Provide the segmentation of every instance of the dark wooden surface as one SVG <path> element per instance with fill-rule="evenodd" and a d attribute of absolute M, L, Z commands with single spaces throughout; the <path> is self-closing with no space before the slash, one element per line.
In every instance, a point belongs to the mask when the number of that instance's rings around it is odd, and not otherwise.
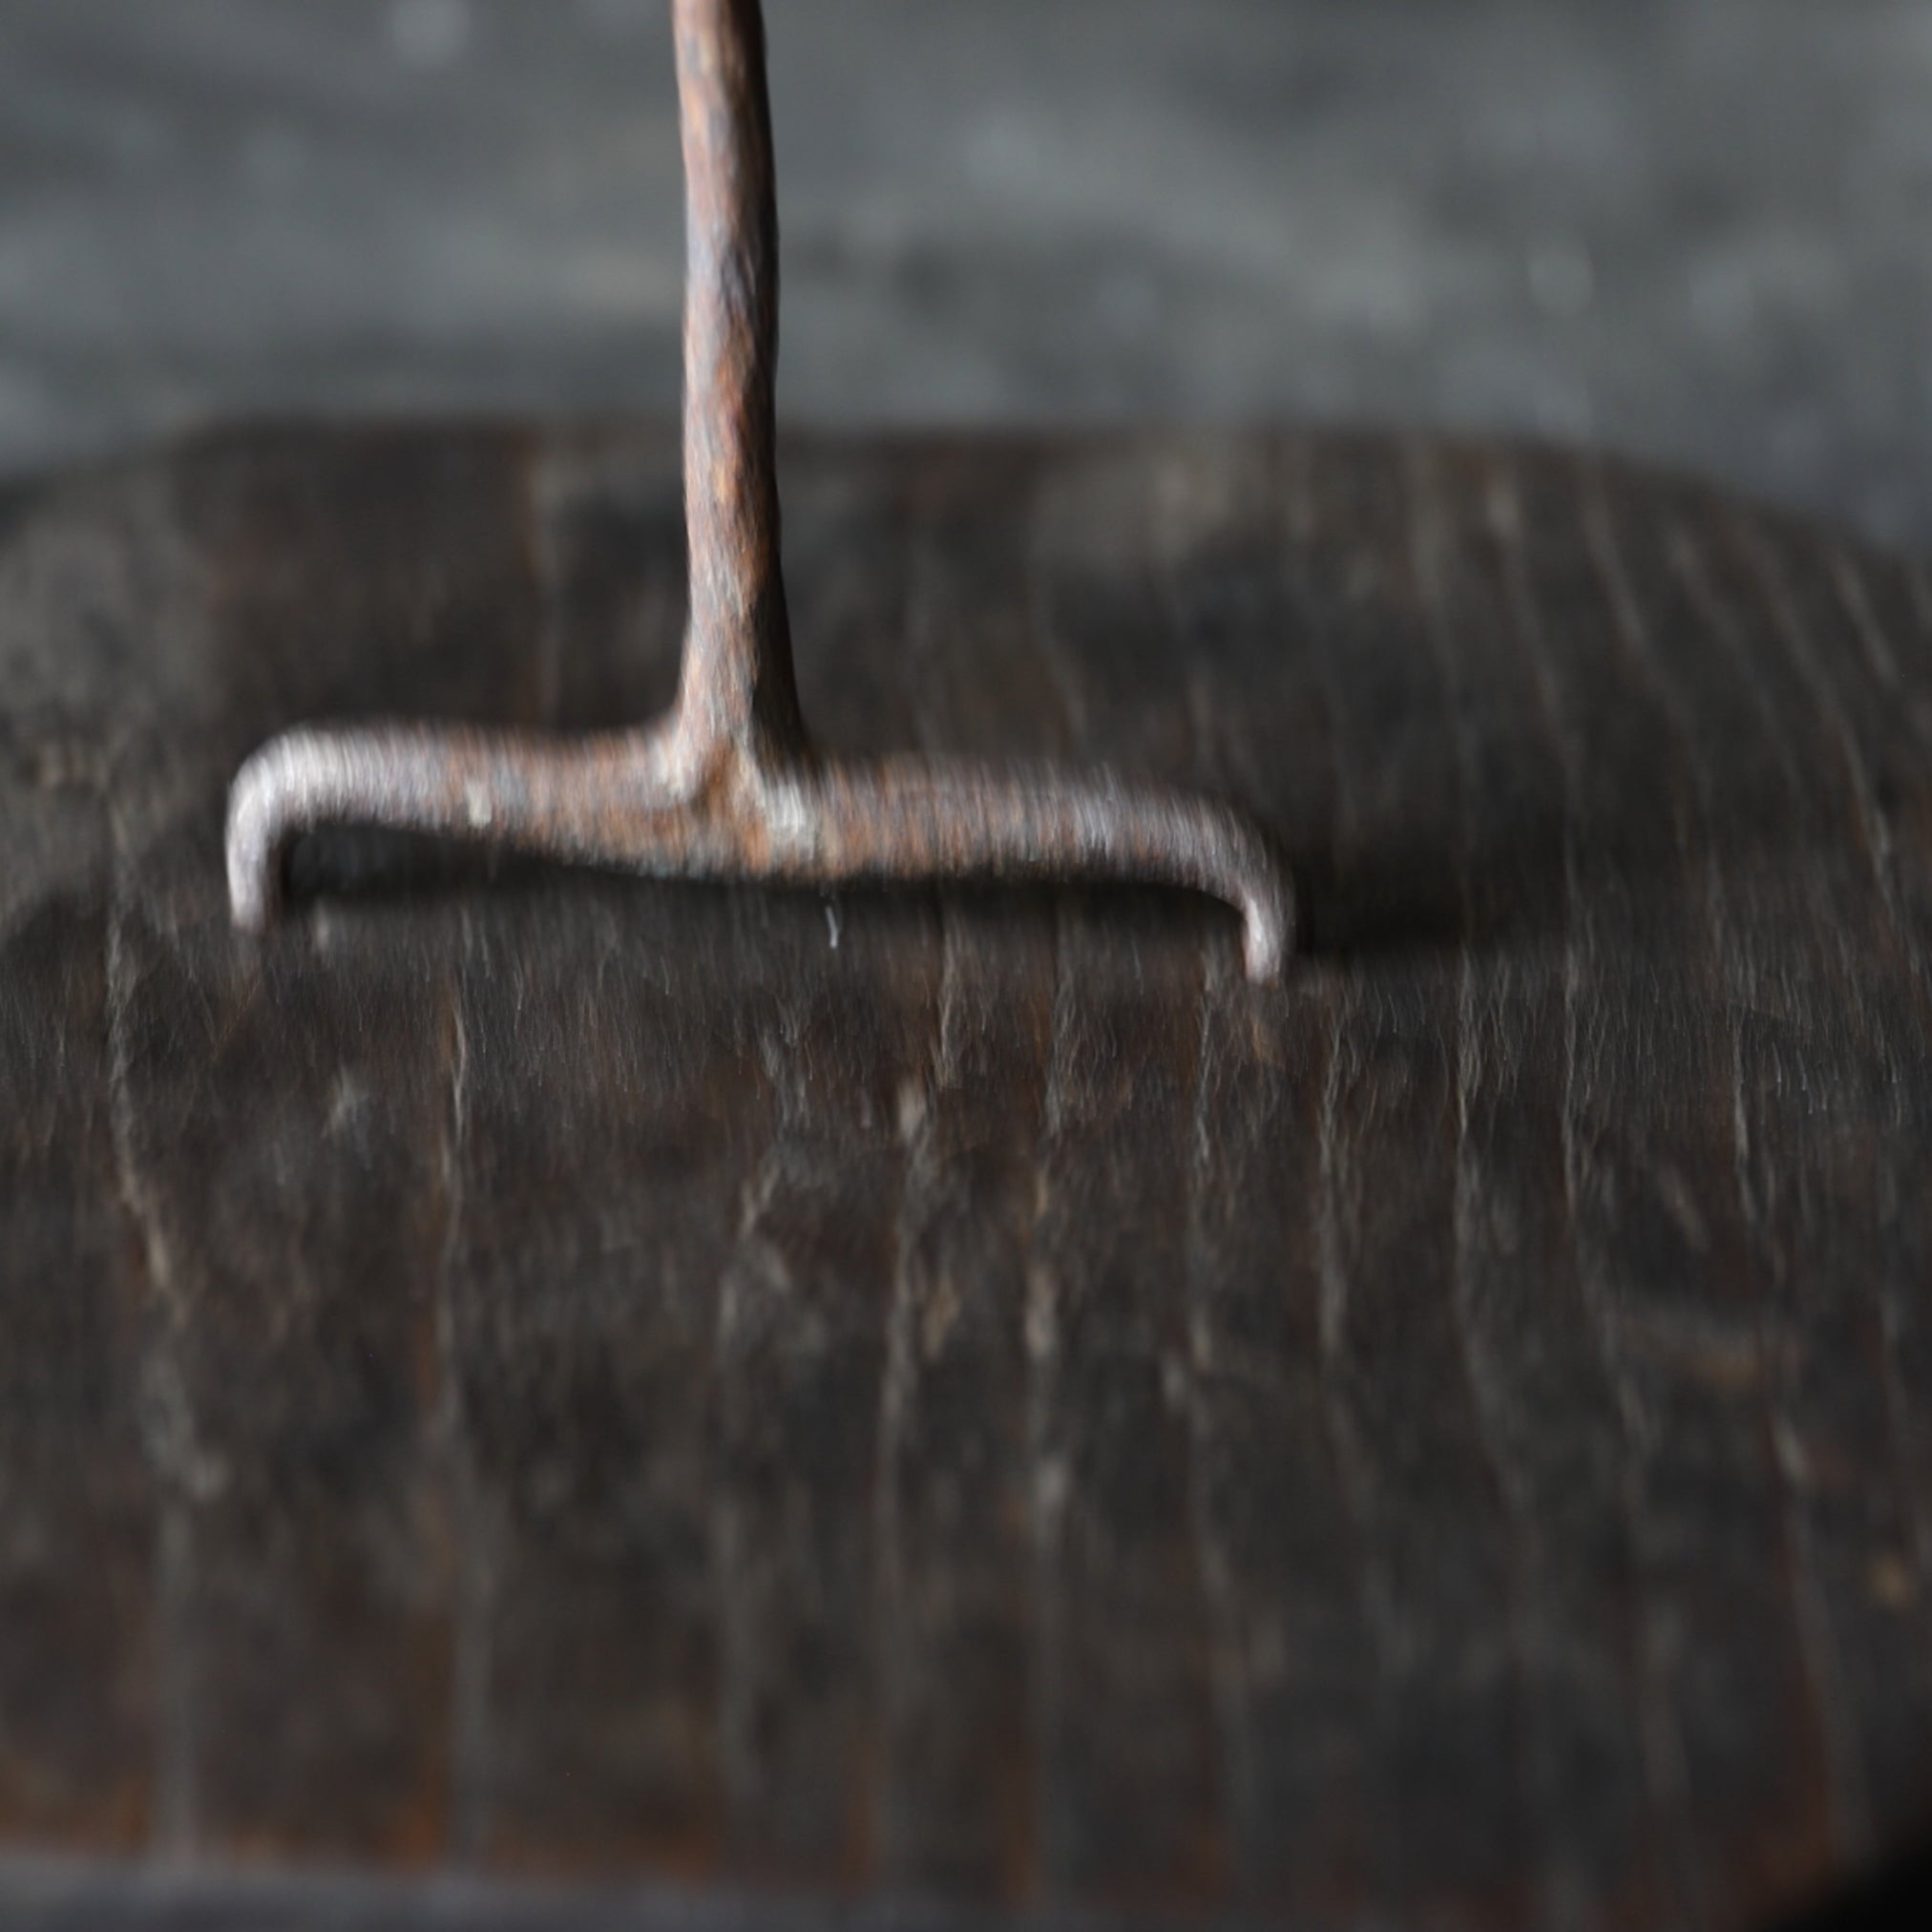
<path fill-rule="evenodd" d="M 1913 1847 L 1932 1824 L 1932 590 L 1919 572 L 1682 484 L 1554 454 L 1363 439 L 796 444 L 786 454 L 788 553 L 807 707 L 834 744 L 1093 755 L 1238 793 L 1282 830 L 1305 878 L 1313 949 L 1277 992 L 1244 984 L 1230 918 L 1188 897 L 1108 892 L 783 896 L 603 879 L 336 834 L 302 854 L 307 910 L 263 945 L 230 934 L 218 853 L 226 776 L 279 724 L 371 710 L 584 724 L 639 716 L 669 696 L 683 609 L 676 448 L 667 434 L 429 430 L 238 434 L 0 499 L 0 1809 L 16 1877 L 53 1853 L 227 1866 L 431 1867 L 720 1890 L 775 1924 L 814 1897 L 1260 1915 L 1311 1925 L 1747 1927 Z"/>

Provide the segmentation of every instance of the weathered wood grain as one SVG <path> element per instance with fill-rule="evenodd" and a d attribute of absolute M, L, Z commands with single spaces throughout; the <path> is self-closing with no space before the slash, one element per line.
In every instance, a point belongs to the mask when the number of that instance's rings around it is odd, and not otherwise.
<path fill-rule="evenodd" d="M 1423 612 L 1442 664 L 1463 800 L 1460 880 L 1462 942 L 1456 1033 L 1460 1100 L 1455 1270 L 1469 1377 L 1509 1521 L 1517 1682 L 1522 1708 L 1519 1802 L 1541 1855 L 1525 1880 L 1541 1920 L 1642 1923 L 1665 1917 L 1655 1807 L 1646 1771 L 1645 1709 L 1631 1527 L 1622 1481 L 1625 1438 L 1613 1374 L 1578 1263 L 1567 1163 L 1574 982 L 1566 970 L 1571 902 L 1564 855 L 1574 835 L 1551 686 L 1508 522 L 1509 500 L 1480 459 L 1415 448 L 1407 453 L 1415 568 Z"/>
<path fill-rule="evenodd" d="M 156 1487 L 144 1438 L 148 1368 L 144 1241 L 125 1187 L 116 1134 L 109 1017 L 109 831 L 99 735 L 89 724 L 87 687 L 116 678 L 116 646 L 142 619 L 141 547 L 126 530 L 137 494 L 76 484 L 58 494 L 68 510 L 28 531 L 29 501 L 13 496 L 0 512 L 9 532 L 0 566 L 0 673 L 10 697 L 0 708 L 0 822 L 6 829 L 0 892 L 0 1265 L 4 1269 L 7 1345 L 0 1355 L 0 1621 L 7 1634 L 0 1672 L 0 1817 L 10 1839 L 136 1849 L 151 1833 L 153 1740 L 157 1728 Z"/>
<path fill-rule="evenodd" d="M 1038 1164 L 1050 1068 L 1055 1000 L 1054 931 L 1048 901 L 1038 895 L 1019 903 L 939 906 L 941 972 L 928 1082 L 908 1092 L 906 1164 L 881 1423 L 879 1690 L 884 1735 L 879 1840 L 887 1880 L 1018 1896 L 1037 1883 L 1040 1861 L 1036 1732 L 1030 1251 L 1039 1211 Z M 991 751 L 1011 726 L 1016 701 L 1031 713 L 1037 751 L 1054 748 L 1052 692 L 1034 638 L 1029 463 L 935 460 L 908 488 L 906 650 L 914 742 Z"/>
<path fill-rule="evenodd" d="M 225 776 L 278 724 L 368 709 L 578 725 L 640 715 L 670 693 L 683 612 L 676 445 L 661 431 L 427 430 L 238 433 L 26 492 L 0 513 L 0 1901 L 44 1853 L 414 1869 L 697 1885 L 777 1924 L 831 1897 L 1348 1925 L 1749 1927 L 1915 1846 L 1932 1819 L 1932 595 L 1913 569 L 1681 483 L 1544 452 L 1364 438 L 1254 436 L 792 446 L 787 545 L 806 704 L 836 745 L 1099 756 L 1246 797 L 1283 832 L 1306 883 L 1312 948 L 1279 990 L 1250 990 L 1216 908 L 1159 892 L 756 894 L 578 875 L 366 835 L 319 836 L 298 857 L 303 914 L 264 943 L 230 934 L 217 850 Z"/>

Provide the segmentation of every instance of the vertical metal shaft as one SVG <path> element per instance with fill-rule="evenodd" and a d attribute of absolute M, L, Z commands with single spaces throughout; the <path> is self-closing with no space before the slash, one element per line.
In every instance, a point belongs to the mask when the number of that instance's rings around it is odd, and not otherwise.
<path fill-rule="evenodd" d="M 690 623 L 679 707 L 684 730 L 702 735 L 707 747 L 752 738 L 759 753 L 794 752 L 803 746 L 781 563 L 775 431 L 779 272 L 775 178 L 761 9 L 757 0 L 673 0 L 686 196 L 683 462 L 690 574 Z"/>

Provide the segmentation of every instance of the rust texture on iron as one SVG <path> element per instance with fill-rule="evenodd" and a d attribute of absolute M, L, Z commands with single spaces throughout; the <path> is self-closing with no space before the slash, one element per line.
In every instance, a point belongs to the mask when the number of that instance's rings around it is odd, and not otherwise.
<path fill-rule="evenodd" d="M 773 402 L 779 317 L 776 197 L 760 0 L 673 0 L 687 202 L 687 281 L 684 326 L 684 478 L 690 609 L 680 691 L 669 715 L 638 727 L 587 736 L 400 724 L 300 727 L 271 741 L 246 762 L 232 787 L 225 850 L 235 921 L 260 932 L 280 911 L 286 851 L 296 836 L 324 824 L 366 824 L 498 842 L 533 852 L 657 875 L 813 885 L 961 877 L 1140 880 L 1199 891 L 1229 902 L 1242 914 L 1247 970 L 1255 981 L 1277 977 L 1292 940 L 1292 888 L 1268 836 L 1249 817 L 1214 800 L 1099 771 L 906 756 L 834 762 L 814 752 L 797 704 L 781 563 Z"/>

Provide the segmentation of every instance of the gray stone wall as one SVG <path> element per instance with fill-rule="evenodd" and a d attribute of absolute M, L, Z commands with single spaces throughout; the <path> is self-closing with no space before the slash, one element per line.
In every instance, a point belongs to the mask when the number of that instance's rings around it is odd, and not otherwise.
<path fill-rule="evenodd" d="M 1493 427 L 1584 438 L 1692 466 L 1901 541 L 1932 538 L 1932 15 L 1922 0 L 767 0 L 781 146 L 788 282 L 783 406 L 817 423 L 1295 417 Z M 676 405 L 680 232 L 674 111 L 662 0 L 0 0 L 0 469 L 18 471 L 234 412 L 398 410 L 667 410 Z"/>

